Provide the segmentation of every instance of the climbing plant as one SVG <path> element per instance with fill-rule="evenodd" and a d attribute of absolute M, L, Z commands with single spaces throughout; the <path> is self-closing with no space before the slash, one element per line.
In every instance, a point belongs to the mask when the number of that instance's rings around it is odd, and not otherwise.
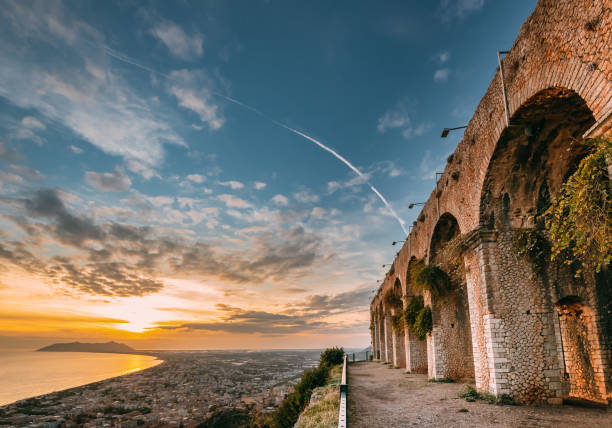
<path fill-rule="evenodd" d="M 526 257 L 532 264 L 534 272 L 539 275 L 545 271 L 547 264 L 547 262 L 550 258 L 550 246 L 548 242 L 541 232 L 535 229 L 522 229 L 515 232 L 513 239 L 513 243 L 516 253 L 520 256 Z"/>
<path fill-rule="evenodd" d="M 605 138 L 595 138 L 582 142 L 591 148 L 591 153 L 581 160 L 577 169 L 563 185 L 559 194 L 546 212 L 546 227 L 549 231 L 552 243 L 551 257 L 569 264 L 578 259 L 583 265 L 594 269 L 598 272 L 612 261 L 612 199 L 610 179 L 608 175 L 608 164 L 612 163 L 612 140 Z M 575 275 L 581 274 L 579 268 Z"/>
<path fill-rule="evenodd" d="M 402 306 L 402 301 L 400 297 L 396 295 L 393 289 L 390 289 L 385 293 L 384 298 L 385 304 L 389 306 L 390 307 L 397 308 L 401 308 Z"/>
<path fill-rule="evenodd" d="M 424 306 L 418 313 L 415 321 L 412 327 L 412 331 L 421 339 L 426 339 L 427 334 L 431 333 L 433 325 L 432 314 L 430 306 Z"/>
<path fill-rule="evenodd" d="M 403 314 L 403 318 L 413 333 L 421 339 L 425 338 L 427 334 L 431 332 L 432 328 L 432 321 L 431 310 L 429 306 L 424 306 L 424 301 L 422 296 L 413 296 L 409 302 Z"/>
<path fill-rule="evenodd" d="M 400 334 L 403 333 L 404 329 L 404 318 L 402 313 L 398 313 L 391 316 L 391 324 L 394 331 Z"/>
<path fill-rule="evenodd" d="M 414 289 L 420 291 L 427 290 L 435 297 L 442 297 L 453 288 L 449 276 L 440 267 L 433 265 L 426 265 L 421 269 L 419 270 L 417 274 L 413 279 L 412 283 Z"/>
<path fill-rule="evenodd" d="M 404 312 L 404 318 L 406 322 L 409 326 L 413 326 L 415 322 L 419 312 L 424 306 L 423 296 L 413 296 L 408 303 Z"/>

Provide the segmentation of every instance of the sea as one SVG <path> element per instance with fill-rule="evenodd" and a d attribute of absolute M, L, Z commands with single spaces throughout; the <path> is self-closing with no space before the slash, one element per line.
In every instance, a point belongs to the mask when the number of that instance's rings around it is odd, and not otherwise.
<path fill-rule="evenodd" d="M 125 354 L 87 353 L 75 352 L 53 352 L 17 351 L 0 349 L 0 406 L 23 399 L 83 385 L 149 368 L 161 363 L 162 361 L 153 356 Z"/>

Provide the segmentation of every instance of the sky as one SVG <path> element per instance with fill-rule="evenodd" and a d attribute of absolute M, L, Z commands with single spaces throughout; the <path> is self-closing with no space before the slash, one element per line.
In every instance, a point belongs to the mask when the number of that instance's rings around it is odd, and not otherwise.
<path fill-rule="evenodd" d="M 466 125 L 496 71 L 496 51 L 510 49 L 520 27 L 535 7 L 536 0 L 336 1 L 23 1 L 3 0 L 0 15 L 0 347 L 35 347 L 58 341 L 120 341 L 141 349 L 321 348 L 329 346 L 364 347 L 369 344 L 369 302 L 398 248 L 390 242 L 405 239 L 405 229 L 419 214 L 407 205 L 426 200 L 435 184 L 435 172 L 441 171 L 462 135 L 460 131 L 440 139 L 441 128 Z"/>

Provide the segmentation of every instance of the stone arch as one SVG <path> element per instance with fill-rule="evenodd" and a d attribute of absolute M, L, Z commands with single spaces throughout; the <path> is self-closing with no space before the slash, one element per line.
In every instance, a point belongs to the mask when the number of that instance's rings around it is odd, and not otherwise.
<path fill-rule="evenodd" d="M 563 384 L 563 396 L 573 400 L 588 400 L 607 403 L 604 371 L 599 338 L 597 332 L 595 312 L 579 297 L 571 295 L 560 299 L 555 306 L 559 319 L 562 359 L 564 369 Z"/>
<path fill-rule="evenodd" d="M 449 275 L 453 288 L 443 296 L 437 297 L 429 295 L 426 299 L 431 304 L 433 320 L 433 331 L 428 341 L 429 361 L 434 365 L 430 369 L 431 377 L 459 380 L 474 379 L 474 363 L 472 347 L 470 315 L 464 262 L 459 237 L 461 233 L 458 221 L 452 214 L 446 212 L 440 216 L 433 230 L 429 247 L 429 263 L 438 266 Z"/>
<path fill-rule="evenodd" d="M 533 227 L 541 215 L 543 199 L 556 195 L 564 181 L 577 165 L 579 161 L 587 152 L 585 147 L 576 142 L 595 122 L 595 118 L 584 100 L 575 91 L 561 87 L 550 87 L 536 93 L 517 109 L 510 121 L 512 125 L 503 131 L 490 158 L 481 193 L 479 220 L 481 227 L 498 230 L 503 229 L 525 227 Z"/>
<path fill-rule="evenodd" d="M 499 363 L 504 373 L 489 372 L 490 379 L 504 379 L 504 384 L 494 389 L 509 394 L 522 402 L 559 401 L 572 391 L 580 391 L 584 398 L 605 397 L 605 385 L 597 391 L 580 379 L 586 369 L 575 369 L 569 380 L 564 379 L 564 357 L 566 345 L 563 338 L 564 323 L 556 319 L 559 313 L 558 296 L 583 295 L 588 298 L 581 305 L 593 308 L 597 306 L 594 296 L 595 284 L 584 279 L 578 281 L 567 266 L 550 264 L 545 254 L 549 245 L 544 227 L 544 213 L 565 182 L 589 150 L 578 141 L 596 123 L 592 111 L 578 92 L 561 86 L 553 86 L 538 91 L 517 108 L 510 120 L 511 126 L 503 130 L 490 159 L 482 188 L 479 209 L 479 222 L 481 230 L 493 236 L 487 250 L 488 264 L 495 267 L 495 271 L 488 275 L 488 309 L 497 335 L 487 340 L 502 343 L 504 351 L 499 358 L 512 364 Z M 521 252 L 520 238 L 526 236 L 544 251 L 536 259 Z M 582 327 L 592 342 L 599 342 L 596 322 Z M 609 363 L 603 361 L 599 371 L 609 370 Z"/>

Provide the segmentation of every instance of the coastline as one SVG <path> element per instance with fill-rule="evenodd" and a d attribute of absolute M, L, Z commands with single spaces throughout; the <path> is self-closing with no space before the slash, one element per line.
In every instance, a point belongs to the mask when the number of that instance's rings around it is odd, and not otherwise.
<path fill-rule="evenodd" d="M 0 404 L 0 409 L 4 409 L 10 406 L 29 400 L 53 399 L 56 395 L 60 397 L 64 396 L 68 394 L 77 393 L 82 389 L 90 389 L 95 385 L 100 386 L 106 382 L 112 381 L 116 379 L 145 372 L 157 367 L 159 367 L 167 363 L 167 359 L 160 353 L 156 353 L 152 351 L 118 352 L 93 352 L 71 351 L 42 351 L 36 350 L 32 352 L 40 353 L 61 354 L 72 354 L 77 353 L 101 355 L 99 354 L 122 355 L 133 355 L 150 357 L 154 357 L 157 363 L 143 369 L 133 370 L 129 372 L 114 376 L 107 377 L 97 381 L 84 383 L 79 385 L 52 391 L 23 398 L 4 404 Z"/>

